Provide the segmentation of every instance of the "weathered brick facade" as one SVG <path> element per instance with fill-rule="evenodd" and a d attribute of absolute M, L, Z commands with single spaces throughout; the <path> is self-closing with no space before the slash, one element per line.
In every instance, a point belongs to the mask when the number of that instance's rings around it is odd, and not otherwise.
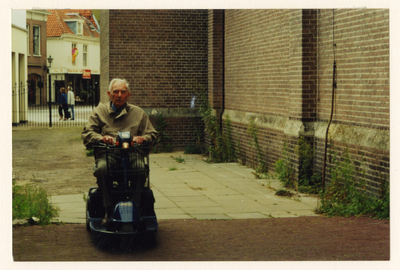
<path fill-rule="evenodd" d="M 257 162 L 256 153 L 250 145 L 250 136 L 246 133 L 251 118 L 259 126 L 259 141 L 264 159 L 270 171 L 274 171 L 274 164 L 282 155 L 283 145 L 286 140 L 294 164 L 300 163 L 294 151 L 300 137 L 306 137 L 315 148 L 314 171 L 322 172 L 326 131 L 331 111 L 333 72 L 333 60 L 337 65 L 336 73 L 337 87 L 335 91 L 333 121 L 330 127 L 328 151 L 333 150 L 340 154 L 348 147 L 358 171 L 363 168 L 370 191 L 378 191 L 381 182 L 389 179 L 389 10 L 354 9 L 350 10 L 180 10 L 117 10 L 103 11 L 101 22 L 102 36 L 102 91 L 104 95 L 110 78 L 123 77 L 129 80 L 133 89 L 132 102 L 148 110 L 151 115 L 162 111 L 170 123 L 169 132 L 174 134 L 173 145 L 177 148 L 184 148 L 193 136 L 201 121 L 197 111 L 189 108 L 191 98 L 196 94 L 197 85 L 203 85 L 217 116 L 223 118 L 228 115 L 232 121 L 232 131 L 235 142 L 240 146 L 237 150 L 240 159 L 251 165 Z M 328 155 L 327 166 L 331 166 L 332 157 Z"/>
<path fill-rule="evenodd" d="M 102 101 L 108 100 L 106 93 L 109 81 L 113 78 L 124 78 L 129 81 L 132 92 L 130 102 L 143 108 L 152 117 L 161 112 L 169 124 L 166 132 L 173 137 L 172 141 L 174 149 L 182 149 L 187 146 L 189 140 L 194 140 L 199 117 L 197 109 L 190 107 L 199 85 L 204 85 L 206 90 L 207 80 L 207 10 L 110 10 L 101 12 L 101 50 L 102 54 L 101 69 L 101 85 Z M 199 129 L 204 129 L 202 124 Z"/>
<path fill-rule="evenodd" d="M 365 177 L 370 189 L 378 192 L 381 181 L 389 180 L 389 158 L 390 154 L 389 133 L 390 110 L 389 99 L 390 86 L 389 61 L 389 9 L 352 9 L 350 10 L 322 10 L 318 12 L 318 102 L 317 109 L 318 121 L 325 121 L 329 118 L 332 87 L 332 62 L 335 57 L 337 66 L 337 87 L 335 94 L 333 125 L 330 131 L 331 142 L 335 150 L 342 151 L 348 147 L 357 165 L 361 164 L 365 172 Z M 315 162 L 316 170 L 321 170 L 321 152 L 324 142 L 320 132 L 322 127 L 315 125 L 317 162 Z M 334 50 L 333 43 L 337 44 Z"/>

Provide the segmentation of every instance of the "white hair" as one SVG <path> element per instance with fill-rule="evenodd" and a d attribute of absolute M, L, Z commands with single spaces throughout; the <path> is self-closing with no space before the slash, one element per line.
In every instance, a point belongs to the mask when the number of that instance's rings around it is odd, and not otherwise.
<path fill-rule="evenodd" d="M 124 83 L 126 85 L 128 93 L 129 91 L 130 93 L 129 82 L 128 84 L 127 80 L 123 79 L 115 78 L 111 80 L 109 86 L 109 90 L 108 90 L 111 94 L 112 92 L 112 87 L 114 83 L 118 81 Z"/>

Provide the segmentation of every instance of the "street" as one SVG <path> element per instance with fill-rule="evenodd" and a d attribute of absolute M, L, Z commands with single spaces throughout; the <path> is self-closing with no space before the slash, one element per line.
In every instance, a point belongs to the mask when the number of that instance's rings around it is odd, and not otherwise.
<path fill-rule="evenodd" d="M 168 261 L 192 262 L 201 261 L 385 261 L 390 259 L 389 221 L 366 218 L 353 218 L 300 217 L 296 218 L 286 218 L 223 220 L 160 220 L 156 246 L 146 246 L 141 239 L 131 241 L 130 237 L 126 241 L 113 237 L 105 237 L 96 242 L 87 231 L 84 224 L 69 224 L 45 226 L 17 227 L 13 229 L 13 253 L 15 261 Z"/>

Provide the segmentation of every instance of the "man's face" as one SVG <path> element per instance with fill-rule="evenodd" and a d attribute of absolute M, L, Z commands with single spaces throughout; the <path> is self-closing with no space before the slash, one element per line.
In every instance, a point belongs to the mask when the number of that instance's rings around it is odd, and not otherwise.
<path fill-rule="evenodd" d="M 111 91 L 112 92 L 108 91 L 107 93 L 110 99 L 116 108 L 119 109 L 123 106 L 124 106 L 131 94 L 132 93 L 128 92 L 126 85 L 123 82 L 117 81 L 113 84 Z"/>

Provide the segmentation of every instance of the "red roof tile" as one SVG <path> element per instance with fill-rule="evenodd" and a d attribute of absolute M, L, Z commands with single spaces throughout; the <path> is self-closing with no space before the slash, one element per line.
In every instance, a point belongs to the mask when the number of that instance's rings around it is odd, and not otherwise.
<path fill-rule="evenodd" d="M 93 18 L 91 10 L 75 10 L 70 9 L 66 10 L 48 10 L 52 14 L 48 16 L 47 23 L 47 37 L 58 37 L 64 34 L 75 34 L 67 25 L 64 20 L 67 19 L 79 18 L 84 20 L 83 29 L 83 36 L 100 37 L 100 34 L 96 30 L 92 30 L 90 26 L 91 24 L 98 29 L 98 27 Z"/>

